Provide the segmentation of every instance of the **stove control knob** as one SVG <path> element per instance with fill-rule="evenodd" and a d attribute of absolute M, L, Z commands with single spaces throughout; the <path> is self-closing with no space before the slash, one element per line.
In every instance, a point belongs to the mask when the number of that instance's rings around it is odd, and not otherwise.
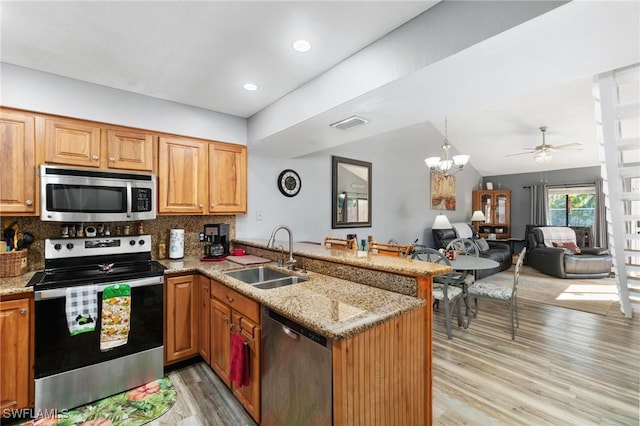
<path fill-rule="evenodd" d="M 66 248 L 70 250 L 73 249 L 74 245 L 75 244 L 69 243 L 67 243 L 66 246 Z"/>
<path fill-rule="evenodd" d="M 54 245 L 54 249 L 57 250 L 61 250 L 62 246 L 62 245 L 58 243 Z"/>
<path fill-rule="evenodd" d="M 143 240 L 139 240 L 139 245 L 144 245 L 145 243 L 145 241 Z"/>
<path fill-rule="evenodd" d="M 134 246 L 136 244 L 135 241 L 136 240 L 130 240 L 129 244 L 132 246 Z"/>

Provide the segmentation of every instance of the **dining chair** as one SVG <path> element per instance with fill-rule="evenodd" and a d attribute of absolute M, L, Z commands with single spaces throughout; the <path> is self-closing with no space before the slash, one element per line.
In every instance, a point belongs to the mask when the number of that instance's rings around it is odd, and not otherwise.
<path fill-rule="evenodd" d="M 445 316 L 448 339 L 452 339 L 451 324 L 452 311 L 451 306 L 455 301 L 457 310 L 458 324 L 459 326 L 463 324 L 461 306 L 460 302 L 463 295 L 463 288 L 459 284 L 464 278 L 464 274 L 453 271 L 451 272 L 439 275 L 433 277 L 432 293 L 434 301 L 434 308 L 438 310 L 439 302 L 442 301 L 445 308 Z M 411 258 L 433 263 L 450 265 L 449 261 L 440 251 L 430 248 L 418 248 L 413 251 Z"/>
<path fill-rule="evenodd" d="M 413 249 L 413 244 L 406 245 L 383 243 L 379 242 L 371 241 L 369 245 L 369 252 L 373 254 L 378 254 L 390 256 L 407 257 Z"/>
<path fill-rule="evenodd" d="M 351 249 L 355 243 L 357 244 L 355 240 L 350 240 L 341 238 L 333 237 L 325 237 L 324 242 L 324 247 L 331 249 Z"/>
<path fill-rule="evenodd" d="M 512 286 L 508 287 L 490 282 L 490 277 L 477 281 L 472 285 L 468 287 L 468 301 L 473 297 L 475 309 L 474 316 L 477 316 L 478 308 L 478 304 L 477 300 L 480 298 L 488 299 L 508 303 L 510 308 L 510 317 L 512 340 L 515 340 L 515 329 L 519 324 L 517 309 L 517 286 L 525 254 L 526 254 L 526 247 L 524 247 L 520 253 L 515 266 L 513 282 Z M 514 317 L 515 319 L 515 327 L 514 326 Z"/>
<path fill-rule="evenodd" d="M 457 238 L 450 241 L 447 245 L 445 250 L 455 250 L 458 254 L 469 255 L 479 257 L 480 250 L 476 242 L 471 239 L 467 238 Z"/>

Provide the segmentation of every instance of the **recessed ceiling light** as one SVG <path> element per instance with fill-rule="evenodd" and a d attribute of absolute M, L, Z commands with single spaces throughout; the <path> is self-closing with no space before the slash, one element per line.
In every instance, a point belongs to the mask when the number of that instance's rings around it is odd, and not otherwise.
<path fill-rule="evenodd" d="M 245 83 L 243 86 L 245 90 L 250 91 L 255 91 L 258 89 L 257 85 L 256 85 L 252 83 Z"/>
<path fill-rule="evenodd" d="M 311 45 L 309 41 L 300 39 L 302 40 L 298 40 L 293 43 L 293 48 L 297 51 L 302 52 L 306 52 L 310 50 L 311 49 Z"/>

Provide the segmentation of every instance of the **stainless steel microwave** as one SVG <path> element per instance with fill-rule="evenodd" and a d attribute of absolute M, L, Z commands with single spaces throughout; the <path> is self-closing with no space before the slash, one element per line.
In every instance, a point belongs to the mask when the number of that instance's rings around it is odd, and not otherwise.
<path fill-rule="evenodd" d="M 47 165 L 40 165 L 41 194 L 41 220 L 46 221 L 71 222 L 106 222 L 148 220 L 156 218 L 156 177 L 154 173 L 117 172 Z"/>

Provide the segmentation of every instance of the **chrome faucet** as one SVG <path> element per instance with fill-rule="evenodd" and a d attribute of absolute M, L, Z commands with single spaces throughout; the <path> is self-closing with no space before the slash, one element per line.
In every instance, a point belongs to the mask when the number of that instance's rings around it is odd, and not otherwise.
<path fill-rule="evenodd" d="M 275 228 L 272 232 L 267 244 L 267 248 L 274 248 L 275 242 L 275 237 L 277 233 L 280 229 L 284 229 L 288 232 L 289 242 L 289 259 L 286 263 L 288 270 L 293 270 L 296 263 L 296 260 L 293 259 L 293 239 L 292 232 L 290 228 L 284 225 L 280 225 Z"/>

